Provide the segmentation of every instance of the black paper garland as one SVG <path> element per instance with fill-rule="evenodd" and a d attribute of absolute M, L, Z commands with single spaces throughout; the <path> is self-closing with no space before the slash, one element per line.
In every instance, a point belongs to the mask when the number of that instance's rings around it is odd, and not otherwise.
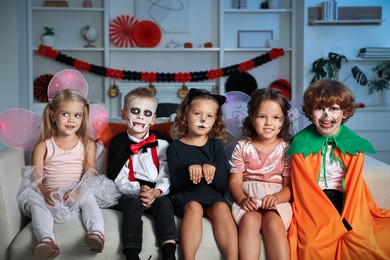
<path fill-rule="evenodd" d="M 285 54 L 283 49 L 272 49 L 268 52 L 254 58 L 241 63 L 222 68 L 205 71 L 164 73 L 154 72 L 142 72 L 121 70 L 103 67 L 103 66 L 94 65 L 68 56 L 61 53 L 48 46 L 40 45 L 38 49 L 38 54 L 75 68 L 79 70 L 89 72 L 101 76 L 120 80 L 141 81 L 149 83 L 158 82 L 179 82 L 183 83 L 192 82 L 196 82 L 216 79 L 222 77 L 226 77 L 236 72 L 245 72 L 278 58 Z"/>

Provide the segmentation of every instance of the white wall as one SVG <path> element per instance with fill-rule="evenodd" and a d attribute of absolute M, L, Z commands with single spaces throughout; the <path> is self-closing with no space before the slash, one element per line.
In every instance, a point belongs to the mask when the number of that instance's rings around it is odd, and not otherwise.
<path fill-rule="evenodd" d="M 1 112 L 7 109 L 20 106 L 19 99 L 18 61 L 17 42 L 17 26 L 18 26 L 16 13 L 17 9 L 17 1 L 0 1 L 0 31 L 1 39 L 0 58 L 1 56 L 0 65 L 0 112 Z M 0 148 L 2 151 L 5 147 L 4 144 L 0 141 Z"/>

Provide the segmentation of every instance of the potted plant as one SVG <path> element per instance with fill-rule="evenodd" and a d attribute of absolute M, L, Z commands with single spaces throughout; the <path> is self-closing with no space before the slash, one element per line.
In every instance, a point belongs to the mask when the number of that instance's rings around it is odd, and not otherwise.
<path fill-rule="evenodd" d="M 338 54 L 333 52 L 329 52 L 327 58 L 320 58 L 314 61 L 312 65 L 312 69 L 309 72 L 314 73 L 314 77 L 312 78 L 311 83 L 324 78 L 335 79 L 337 79 L 339 70 L 340 70 L 342 61 L 348 62 L 346 56 Z"/>
<path fill-rule="evenodd" d="M 390 61 L 386 61 L 374 67 L 372 70 L 374 74 L 373 79 L 371 79 L 368 83 L 369 93 L 371 94 L 375 92 L 381 92 L 381 91 L 390 89 Z"/>
<path fill-rule="evenodd" d="M 44 27 L 45 32 L 42 35 L 42 43 L 43 45 L 52 47 L 54 44 L 55 35 L 54 32 L 54 28 L 46 27 Z"/>

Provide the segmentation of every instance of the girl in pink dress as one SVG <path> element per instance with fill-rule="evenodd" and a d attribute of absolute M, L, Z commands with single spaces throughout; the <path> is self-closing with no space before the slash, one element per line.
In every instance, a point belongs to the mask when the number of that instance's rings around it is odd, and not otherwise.
<path fill-rule="evenodd" d="M 232 206 L 232 213 L 239 229 L 239 259 L 259 259 L 261 252 L 260 230 L 265 240 L 265 248 L 268 259 L 289 259 L 289 247 L 286 233 L 292 217 L 292 211 L 290 201 L 291 197 L 290 180 L 291 167 L 289 158 L 285 156 L 289 146 L 286 141 L 289 136 L 289 123 L 288 112 L 290 105 L 279 90 L 272 89 L 259 89 L 253 93 L 248 105 L 248 115 L 243 122 L 243 137 L 235 147 L 230 162 L 231 166 L 229 186 L 234 202 Z"/>
<path fill-rule="evenodd" d="M 95 160 L 97 152 L 96 144 L 90 136 L 88 129 L 89 104 L 83 94 L 73 89 L 65 89 L 57 93 L 44 109 L 40 137 L 32 152 L 32 165 L 26 167 L 23 171 L 23 179 L 17 197 L 18 203 L 23 214 L 31 218 L 34 235 L 39 242 L 32 249 L 33 257 L 40 259 L 51 259 L 59 255 L 60 250 L 55 240 L 53 231 L 54 223 L 62 223 L 66 221 L 74 214 L 81 210 L 82 220 L 87 231 L 85 241 L 88 247 L 95 253 L 102 252 L 104 245 L 104 221 L 100 206 L 108 206 L 114 204 L 119 195 L 113 182 L 97 174 Z M 111 201 L 105 200 L 110 197 Z"/>

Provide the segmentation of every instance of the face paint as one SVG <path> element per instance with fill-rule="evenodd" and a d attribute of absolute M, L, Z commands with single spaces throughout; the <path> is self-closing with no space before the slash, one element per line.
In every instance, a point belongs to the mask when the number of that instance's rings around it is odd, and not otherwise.
<path fill-rule="evenodd" d="M 342 120 L 342 118 L 346 118 L 343 114 L 343 112 L 337 104 L 332 105 L 334 106 L 328 107 L 323 107 L 319 106 L 315 107 L 312 113 L 312 119 L 319 133 L 324 136 L 331 136 L 337 134 L 340 128 Z"/>
<path fill-rule="evenodd" d="M 125 118 L 128 123 L 128 132 L 131 134 L 141 134 L 146 133 L 150 126 L 150 125 L 154 123 L 155 118 L 154 111 L 156 111 L 156 106 L 153 100 L 145 98 L 140 98 L 130 102 L 127 107 L 129 107 L 128 111 L 125 111 Z"/>

